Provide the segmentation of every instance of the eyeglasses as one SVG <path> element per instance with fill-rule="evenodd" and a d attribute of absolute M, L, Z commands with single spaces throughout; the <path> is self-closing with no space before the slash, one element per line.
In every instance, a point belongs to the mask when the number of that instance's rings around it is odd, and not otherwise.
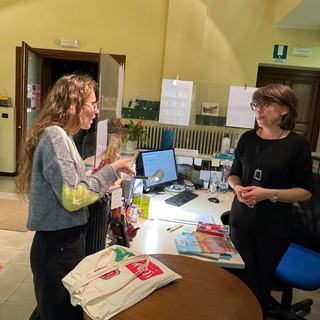
<path fill-rule="evenodd" d="M 92 104 L 90 105 L 87 103 L 84 105 L 87 106 L 96 113 L 99 109 L 99 103 L 97 102 L 88 102 Z"/>
<path fill-rule="evenodd" d="M 270 104 L 271 103 L 267 100 L 262 100 L 260 101 L 254 101 L 250 103 L 250 106 L 253 111 L 256 111 L 257 109 L 261 110 L 265 110 L 269 108 Z"/>

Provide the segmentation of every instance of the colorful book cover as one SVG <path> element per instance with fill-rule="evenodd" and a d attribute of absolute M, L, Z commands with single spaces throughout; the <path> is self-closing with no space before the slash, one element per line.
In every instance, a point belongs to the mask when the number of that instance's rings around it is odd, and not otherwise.
<path fill-rule="evenodd" d="M 189 234 L 181 234 L 176 236 L 176 241 L 179 252 L 184 253 L 199 254 L 203 251 L 202 250 L 197 240 L 193 235 Z"/>
<path fill-rule="evenodd" d="M 196 238 L 202 250 L 202 252 L 207 253 L 216 253 L 223 254 L 227 253 L 230 254 L 235 252 L 229 242 L 224 237 L 208 235 L 204 235 L 194 234 L 195 233 L 191 234 Z"/>
<path fill-rule="evenodd" d="M 196 231 L 191 234 L 181 234 L 176 236 L 176 243 L 178 250 L 180 253 L 200 255 L 201 256 L 217 260 L 219 259 L 221 254 L 224 255 L 229 255 L 234 253 L 233 247 L 227 239 L 221 237 L 217 237 L 208 235 L 200 235 Z"/>

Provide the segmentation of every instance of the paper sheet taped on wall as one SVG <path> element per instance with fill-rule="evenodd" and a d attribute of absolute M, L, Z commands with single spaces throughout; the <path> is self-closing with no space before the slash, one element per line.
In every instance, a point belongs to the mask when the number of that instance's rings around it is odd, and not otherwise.
<path fill-rule="evenodd" d="M 254 128 L 255 114 L 250 108 L 250 104 L 252 100 L 252 94 L 258 89 L 251 87 L 230 86 L 230 90 L 229 95 L 227 116 L 226 125 L 233 127 L 250 128 Z"/>
<path fill-rule="evenodd" d="M 177 125 L 189 125 L 191 108 L 192 97 L 193 91 L 193 82 L 191 81 L 172 80 L 168 79 L 162 79 L 162 86 L 159 119 L 159 123 Z"/>

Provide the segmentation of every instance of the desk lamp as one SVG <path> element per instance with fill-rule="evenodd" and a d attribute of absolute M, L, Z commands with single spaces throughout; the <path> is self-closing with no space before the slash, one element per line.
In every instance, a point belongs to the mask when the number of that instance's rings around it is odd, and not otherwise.
<path fill-rule="evenodd" d="M 164 172 L 160 169 L 156 171 L 153 175 L 149 177 L 150 176 L 133 176 L 132 178 L 136 179 L 149 180 L 152 182 L 160 182 L 164 176 Z"/>
<path fill-rule="evenodd" d="M 131 199 L 135 190 L 135 181 L 140 179 L 141 180 L 148 180 L 152 182 L 160 182 L 164 176 L 165 175 L 163 171 L 159 169 L 152 175 L 150 176 L 145 176 L 141 175 L 133 176 L 131 177 L 130 186 L 128 197 L 126 205 L 126 208 L 128 208 L 130 204 L 132 199 Z"/>

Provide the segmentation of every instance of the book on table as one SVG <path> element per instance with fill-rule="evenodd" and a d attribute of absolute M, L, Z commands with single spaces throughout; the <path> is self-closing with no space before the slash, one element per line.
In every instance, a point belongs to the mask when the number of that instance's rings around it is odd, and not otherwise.
<path fill-rule="evenodd" d="M 228 237 L 230 233 L 230 226 L 228 225 L 218 224 L 210 223 L 199 221 L 196 228 L 196 231 L 199 232 L 211 235 L 219 236 L 223 237 L 227 235 Z"/>
<path fill-rule="evenodd" d="M 196 237 L 197 240 L 201 248 L 204 253 L 211 253 L 228 254 L 232 254 L 234 253 L 234 249 L 230 239 L 228 235 L 224 237 L 219 236 L 204 234 L 196 231 L 191 233 L 192 236 Z"/>
<path fill-rule="evenodd" d="M 179 253 L 200 255 L 201 256 L 213 259 L 219 259 L 221 254 L 225 255 L 226 254 L 230 254 L 234 253 L 233 247 L 228 240 L 223 237 L 217 236 L 207 235 L 203 234 L 203 235 L 196 232 L 191 233 L 193 234 L 181 234 L 176 236 L 176 242 Z"/>

